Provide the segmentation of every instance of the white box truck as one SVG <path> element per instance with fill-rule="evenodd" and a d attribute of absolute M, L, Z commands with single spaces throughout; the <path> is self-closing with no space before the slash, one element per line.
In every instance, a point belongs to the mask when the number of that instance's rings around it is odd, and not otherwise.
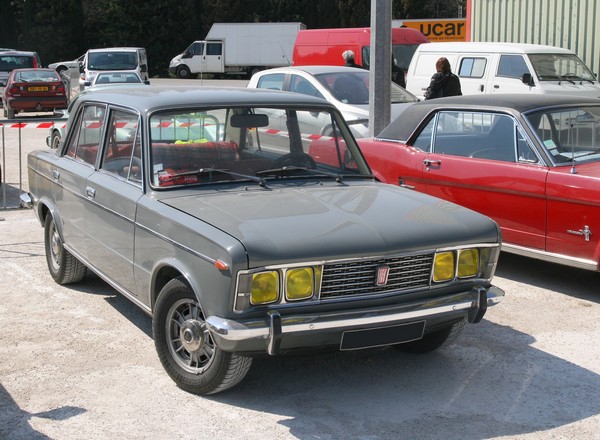
<path fill-rule="evenodd" d="M 214 23 L 208 33 L 205 39 L 193 42 L 185 51 L 172 59 L 169 66 L 169 71 L 181 78 L 188 78 L 193 74 L 244 74 L 249 76 L 261 70 L 274 67 L 287 66 L 291 64 L 293 48 L 298 31 L 307 28 L 304 24 L 297 22 L 274 23 Z"/>

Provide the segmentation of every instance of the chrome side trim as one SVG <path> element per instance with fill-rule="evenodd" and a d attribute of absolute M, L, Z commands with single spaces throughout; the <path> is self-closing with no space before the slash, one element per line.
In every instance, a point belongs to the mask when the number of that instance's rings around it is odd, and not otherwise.
<path fill-rule="evenodd" d="M 577 268 L 594 271 L 599 271 L 598 262 L 591 260 L 580 258 L 572 257 L 562 254 L 553 253 L 524 247 L 512 244 L 504 243 L 503 242 L 501 250 L 507 252 L 527 257 L 564 265 Z"/>

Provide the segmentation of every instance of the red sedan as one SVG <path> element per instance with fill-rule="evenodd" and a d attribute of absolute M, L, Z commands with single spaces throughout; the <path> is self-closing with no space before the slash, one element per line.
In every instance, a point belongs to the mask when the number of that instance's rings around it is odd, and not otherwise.
<path fill-rule="evenodd" d="M 68 104 L 68 95 L 65 86 L 63 82 L 55 70 L 43 68 L 32 68 L 30 69 L 15 69 L 10 74 L 3 92 L 2 100 L 4 112 L 4 116 L 9 119 L 14 118 L 17 113 L 26 112 L 36 112 L 53 111 L 58 108 L 66 108 Z"/>
<path fill-rule="evenodd" d="M 558 263 L 598 271 L 600 256 L 600 99 L 526 94 L 522 95 L 467 96 L 438 99 L 415 103 L 375 138 L 359 140 L 363 152 L 376 178 L 382 181 L 429 194 L 451 201 L 492 217 L 501 227 L 503 234 L 503 250 Z"/>

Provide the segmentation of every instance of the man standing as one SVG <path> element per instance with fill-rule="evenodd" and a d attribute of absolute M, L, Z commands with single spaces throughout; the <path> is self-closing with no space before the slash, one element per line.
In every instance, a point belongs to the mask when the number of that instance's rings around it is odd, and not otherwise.
<path fill-rule="evenodd" d="M 436 72 L 432 77 L 429 85 L 424 95 L 426 100 L 442 97 L 451 96 L 462 95 L 461 87 L 459 77 L 451 72 L 451 67 L 449 61 L 444 57 L 440 57 L 436 63 Z"/>

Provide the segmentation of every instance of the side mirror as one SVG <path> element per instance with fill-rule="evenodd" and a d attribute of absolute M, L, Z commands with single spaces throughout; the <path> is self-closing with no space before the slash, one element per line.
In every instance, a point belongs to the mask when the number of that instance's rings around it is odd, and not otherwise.
<path fill-rule="evenodd" d="M 531 73 L 524 73 L 521 80 L 522 80 L 523 83 L 530 86 L 535 86 Z"/>
<path fill-rule="evenodd" d="M 84 66 L 85 65 L 81 64 L 79 66 L 79 71 L 80 73 L 84 73 L 85 69 L 84 70 Z"/>
<path fill-rule="evenodd" d="M 142 64 L 141 66 L 140 64 L 140 71 L 143 72 L 147 72 L 148 68 L 147 70 L 147 66 L 146 64 Z"/>
<path fill-rule="evenodd" d="M 190 51 L 186 51 L 182 54 L 181 58 L 185 59 L 186 58 L 190 58 L 192 57 L 192 53 Z"/>
<path fill-rule="evenodd" d="M 88 87 L 91 86 L 91 81 L 85 81 L 84 83 L 84 87 Z"/>

